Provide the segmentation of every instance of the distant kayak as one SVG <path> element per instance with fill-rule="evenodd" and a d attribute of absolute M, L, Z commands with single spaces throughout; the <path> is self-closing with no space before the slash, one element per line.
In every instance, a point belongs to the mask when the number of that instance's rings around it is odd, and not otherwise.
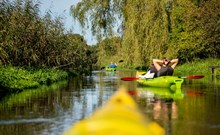
<path fill-rule="evenodd" d="M 165 131 L 160 125 L 155 122 L 150 121 L 140 110 L 137 105 L 133 99 L 128 93 L 126 89 L 122 88 L 121 88 L 112 96 L 106 104 L 101 107 L 96 111 L 89 117 L 76 123 L 68 130 L 63 134 L 66 135 L 165 135 Z"/>
<path fill-rule="evenodd" d="M 105 67 L 101 67 L 101 70 L 112 71 L 116 71 L 116 66 L 115 68 Z"/>
<path fill-rule="evenodd" d="M 111 68 L 107 67 L 106 70 L 107 71 L 116 71 L 116 68 Z"/>

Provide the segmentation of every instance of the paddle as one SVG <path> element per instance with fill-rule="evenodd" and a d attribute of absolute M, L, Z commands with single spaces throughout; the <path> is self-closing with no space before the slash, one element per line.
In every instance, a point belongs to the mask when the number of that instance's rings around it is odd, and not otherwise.
<path fill-rule="evenodd" d="M 185 76 L 179 77 L 177 78 L 181 78 L 194 79 L 200 79 L 204 77 L 203 75 L 192 75 L 190 76 Z M 126 81 L 133 81 L 138 80 L 141 78 L 131 77 L 122 77 L 121 80 Z M 153 79 L 151 78 L 145 78 L 148 79 Z"/>
<path fill-rule="evenodd" d="M 194 79 L 200 79 L 204 77 L 203 75 L 193 75 L 189 76 L 183 76 L 178 78 L 181 78 Z"/>
<path fill-rule="evenodd" d="M 139 78 L 131 77 L 122 77 L 121 80 L 126 81 L 132 81 L 139 80 Z"/>

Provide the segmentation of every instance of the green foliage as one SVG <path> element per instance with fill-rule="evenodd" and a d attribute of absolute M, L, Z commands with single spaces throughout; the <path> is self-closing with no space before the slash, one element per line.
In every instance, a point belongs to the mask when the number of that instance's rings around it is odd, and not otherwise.
<path fill-rule="evenodd" d="M 186 74 L 188 75 L 199 74 L 203 75 L 207 74 L 211 74 L 211 69 L 207 67 L 212 66 L 216 66 L 220 65 L 220 60 L 218 59 L 209 58 L 207 59 L 198 59 L 192 62 L 188 62 L 184 64 L 180 65 L 177 66 L 175 70 L 176 73 Z M 217 69 L 215 71 L 218 75 L 220 72 L 220 70 L 218 69 Z"/>
<path fill-rule="evenodd" d="M 121 54 L 120 50 L 121 44 L 121 39 L 118 37 L 114 37 L 110 39 L 106 39 L 99 43 L 98 46 L 98 50 L 97 55 L 98 53 L 98 59 L 97 64 L 103 66 L 105 66 L 111 63 L 111 62 L 116 63 L 118 63 L 120 59 Z"/>
<path fill-rule="evenodd" d="M 112 6 L 111 4 L 112 0 L 82 0 L 82 1 L 78 3 L 76 7 L 71 6 L 71 11 L 74 18 L 78 20 L 82 26 L 84 28 L 90 24 L 91 22 L 92 26 L 91 29 L 93 34 L 98 35 L 96 36 L 100 39 L 102 39 L 102 36 L 106 36 L 113 35 L 113 33 L 112 29 L 114 26 L 116 21 L 116 17 L 113 12 L 116 11 L 117 11 L 116 6 Z M 89 17 L 86 16 L 88 15 Z"/>
<path fill-rule="evenodd" d="M 152 1 L 140 1 L 136 0 L 138 1 L 128 1 L 125 6 L 126 6 L 123 11 L 124 17 L 127 19 L 124 23 L 124 35 L 122 46 L 125 62 L 128 65 L 148 65 L 153 58 L 157 57 L 161 57 L 166 53 L 167 47 L 168 30 L 167 29 L 167 16 L 165 12 L 164 13 L 165 5 L 164 1 L 158 1 L 160 0 Z"/>
<path fill-rule="evenodd" d="M 109 1 L 93 0 L 90 1 L 84 0 L 77 5 L 78 6 L 72 8 L 73 16 L 80 21 L 83 26 L 85 26 L 88 16 L 92 16 L 92 29 L 99 39 L 102 32 L 112 32 L 111 28 L 117 17 L 121 18 L 122 24 L 120 27 L 122 32 L 121 46 L 114 52 L 121 52 L 115 54 L 114 57 L 119 57 L 124 60 L 123 65 L 128 67 L 142 65 L 150 65 L 152 58 L 161 58 L 165 56 L 171 59 L 178 57 L 182 63 L 193 61 L 197 59 L 203 59 L 211 57 L 216 58 L 220 58 L 220 34 L 220 21 L 219 23 L 220 4 L 220 0 L 211 0 L 207 1 L 203 0 L 186 0 L 170 1 L 172 0 L 164 1 L 156 0 L 152 1 L 144 0 L 107 0 Z M 114 45 L 108 44 L 99 46 L 99 57 L 98 59 L 99 63 L 106 63 L 106 59 L 111 59 L 108 57 Z M 102 50 L 109 50 L 106 52 Z M 110 33 L 106 35 L 111 35 Z"/>
<path fill-rule="evenodd" d="M 39 14 L 39 6 L 41 5 L 30 0 L 5 0 L 0 2 L 0 64 L 5 65 L 10 64 L 16 66 L 47 67 L 74 68 L 78 72 L 83 72 L 83 70 L 91 65 L 93 61 L 90 56 L 92 55 L 88 53 L 90 51 L 90 47 L 87 46 L 85 41 L 82 36 L 69 32 L 65 33 L 64 30 L 63 18 L 59 16 L 52 20 L 50 13 L 48 11 L 45 16 L 41 17 Z"/>
<path fill-rule="evenodd" d="M 218 45 L 220 42 L 219 33 L 218 35 L 220 26 L 218 21 L 220 17 L 219 18 L 220 7 L 219 0 L 211 0 L 207 2 L 202 1 L 198 2 L 194 1 L 194 3 L 189 0 L 180 0 L 177 2 L 175 2 L 172 11 L 172 33 L 170 33 L 170 51 L 172 52 L 170 55 L 176 54 L 183 62 L 188 61 L 192 61 L 197 58 L 220 57 L 219 51 L 220 49 Z"/>
<path fill-rule="evenodd" d="M 15 90 L 22 90 L 26 89 L 35 88 L 39 87 L 40 84 L 50 84 L 61 80 L 67 78 L 68 75 L 67 72 L 52 68 L 48 69 L 49 68 L 35 69 L 31 68 L 27 69 L 19 67 L 7 66 L 1 66 L 0 69 L 0 87 L 5 89 L 14 91 Z"/>

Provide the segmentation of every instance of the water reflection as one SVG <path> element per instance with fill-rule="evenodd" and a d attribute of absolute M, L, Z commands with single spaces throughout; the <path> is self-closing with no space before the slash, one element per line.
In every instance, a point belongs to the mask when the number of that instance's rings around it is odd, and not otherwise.
<path fill-rule="evenodd" d="M 146 95 L 146 98 L 155 98 L 155 97 L 159 98 L 157 97 L 161 98 L 172 99 L 176 100 L 179 99 L 183 99 L 184 97 L 184 95 L 181 89 L 178 89 L 172 90 L 169 88 L 165 88 L 149 87 L 139 87 L 138 90 L 140 94 L 140 96 L 144 96 L 143 97 Z M 151 97 L 147 96 L 147 95 L 151 95 Z"/>
<path fill-rule="evenodd" d="M 67 83 L 67 82 L 65 79 L 64 81 L 60 81 L 59 83 L 54 84 L 50 86 L 45 86 L 45 85 L 33 90 L 33 89 L 22 91 L 24 92 L 10 94 L 4 97 L 0 100 L 0 107 L 1 111 L 3 109 L 7 109 L 17 105 L 21 105 L 27 102 L 32 98 L 34 98 L 45 95 L 45 93 L 51 92 L 60 88 L 66 85 Z"/>
<path fill-rule="evenodd" d="M 148 111 L 150 107 L 150 111 L 151 110 L 149 113 L 153 116 L 151 117 L 155 120 L 161 121 L 160 120 L 165 121 L 178 118 L 178 112 L 177 110 L 178 108 L 176 104 L 176 101 L 181 100 L 184 98 L 184 95 L 181 89 L 176 89 L 176 91 L 171 90 L 168 88 L 163 88 L 145 87 L 146 88 L 141 87 L 143 88 L 138 88 L 139 92 L 139 96 L 138 94 L 139 99 L 136 100 L 143 100 L 141 101 L 142 103 L 144 98 L 145 100 L 146 98 L 145 103 L 146 101 L 144 110 Z"/>
<path fill-rule="evenodd" d="M 178 117 L 177 108 L 176 104 L 172 99 L 168 100 L 164 100 L 158 99 L 153 105 L 153 118 L 156 119 L 160 119 L 160 118 L 164 120 L 166 120 L 177 119 Z"/>

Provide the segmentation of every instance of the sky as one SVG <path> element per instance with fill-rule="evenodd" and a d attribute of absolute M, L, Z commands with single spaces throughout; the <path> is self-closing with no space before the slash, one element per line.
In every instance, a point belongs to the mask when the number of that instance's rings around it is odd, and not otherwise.
<path fill-rule="evenodd" d="M 53 17 L 60 16 L 62 16 L 64 19 L 65 17 L 64 22 L 66 30 L 70 30 L 70 28 L 73 32 L 84 36 L 84 38 L 87 42 L 88 45 L 93 45 L 97 43 L 97 41 L 93 35 L 92 37 L 92 34 L 90 30 L 86 30 L 85 34 L 82 34 L 82 29 L 79 24 L 78 22 L 74 21 L 72 16 L 70 14 L 70 8 L 72 5 L 76 5 L 77 3 L 81 1 L 82 0 L 39 0 L 41 4 L 40 7 L 40 11 L 42 15 L 45 15 L 46 11 L 48 11 L 50 10 Z"/>

